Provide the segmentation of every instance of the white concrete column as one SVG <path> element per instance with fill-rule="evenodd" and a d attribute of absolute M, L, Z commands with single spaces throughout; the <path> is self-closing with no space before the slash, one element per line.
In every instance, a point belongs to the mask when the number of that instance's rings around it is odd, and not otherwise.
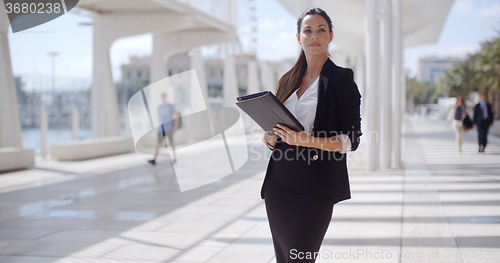
<path fill-rule="evenodd" d="M 167 64 L 168 58 L 174 54 L 207 45 L 233 41 L 235 40 L 235 34 L 228 32 L 224 32 L 213 30 L 200 29 L 198 30 L 194 30 L 165 33 L 164 34 L 158 33 L 153 34 L 153 42 L 151 66 L 150 84 L 168 76 L 168 68 Z M 172 88 L 169 97 L 171 99 L 175 98 L 175 95 Z M 206 78 L 205 76 L 204 84 L 206 87 Z M 197 73 L 199 76 L 201 73 Z M 208 89 L 206 93 L 208 95 Z"/>
<path fill-rule="evenodd" d="M 207 109 L 209 107 L 208 98 L 208 88 L 206 76 L 205 62 L 204 61 L 201 52 L 201 48 L 196 48 L 192 50 L 193 54 L 191 58 L 191 68 L 195 69 L 199 84 L 199 88 L 200 88 L 203 95 L 203 101 L 197 101 L 201 98 L 198 96 L 191 96 L 191 105 L 207 105 Z"/>
<path fill-rule="evenodd" d="M 12 70 L 8 39 L 9 23 L 5 9 L 5 7 L 2 3 L 0 6 L 0 147 L 22 147 L 21 127 L 17 99 L 17 95 Z"/>
<path fill-rule="evenodd" d="M 333 57 L 333 61 L 336 62 L 334 63 L 341 67 L 346 67 L 350 66 L 346 64 L 349 64 L 347 63 L 349 55 L 347 53 L 343 52 L 336 52 L 338 53 L 334 53 L 332 57 Z"/>
<path fill-rule="evenodd" d="M 177 53 L 190 50 L 195 48 L 198 49 L 202 46 L 226 42 L 231 42 L 235 40 L 235 34 L 231 32 L 224 32 L 217 30 L 198 29 L 196 30 L 191 30 L 163 33 L 157 33 L 153 34 L 153 48 L 151 64 L 151 71 L 150 84 L 168 77 L 168 66 L 167 64 L 168 58 Z M 169 101 L 174 103 L 179 108 L 183 109 L 182 114 L 185 115 L 199 111 L 200 108 L 209 109 L 208 96 L 208 88 L 205 74 L 204 63 L 200 52 L 195 50 L 194 55 L 191 59 L 192 67 L 196 70 L 198 79 L 200 85 L 194 85 L 193 79 L 189 80 L 172 79 L 171 82 L 191 83 L 191 86 L 182 91 L 193 94 L 199 94 L 197 90 L 192 90 L 201 88 L 203 96 L 190 96 L 190 105 L 182 105 L 176 100 L 177 96 L 172 88 L 168 89 L 168 93 Z M 184 120 L 183 125 L 186 129 L 189 138 L 197 138 L 198 134 L 204 132 L 197 128 L 200 122 L 187 122 Z M 191 74 L 181 74 L 186 77 L 192 76 Z M 211 115 L 209 122 L 212 123 Z M 233 61 L 233 71 L 234 69 L 234 59 Z M 234 87 L 237 84 L 235 80 Z M 151 95 L 146 94 L 147 97 Z"/>
<path fill-rule="evenodd" d="M 405 72 L 402 72 L 401 76 L 402 80 L 401 96 L 402 108 L 403 110 L 401 119 L 402 123 L 404 122 L 406 114 L 406 92 L 406 77 Z M 404 44 L 402 44 L 402 59 L 404 62 Z"/>
<path fill-rule="evenodd" d="M 375 171 L 379 166 L 379 131 L 378 127 L 379 117 L 379 113 L 377 105 L 379 104 L 379 70 L 380 65 L 379 52 L 379 23 L 377 16 L 378 5 L 376 0 L 365 0 L 365 8 L 366 13 L 365 20 L 365 43 L 366 65 L 366 111 L 367 109 L 366 119 L 367 133 L 365 133 L 365 139 L 367 143 L 367 171 Z"/>
<path fill-rule="evenodd" d="M 258 66 L 256 61 L 249 61 L 248 64 L 247 83 L 247 94 L 251 94 L 256 93 L 260 91 L 258 75 Z"/>
<path fill-rule="evenodd" d="M 292 63 L 286 62 L 282 62 L 279 67 L 277 73 L 276 85 L 274 86 L 277 86 L 277 84 L 280 78 L 289 71 L 291 70 L 291 68 L 295 65 Z"/>
<path fill-rule="evenodd" d="M 252 61 L 248 61 L 247 68 L 247 93 L 245 94 L 252 94 L 257 93 L 261 91 L 259 83 L 258 66 L 258 62 L 254 60 Z M 246 130 L 251 132 L 253 127 L 258 127 L 258 125 L 245 113 L 238 107 L 239 111 L 240 109 L 241 114 L 245 127 Z"/>
<path fill-rule="evenodd" d="M 205 62 L 204 61 L 201 52 L 201 48 L 196 48 L 192 50 L 193 53 L 191 57 L 191 68 L 195 69 L 197 80 L 194 79 L 195 74 L 191 74 L 192 81 L 190 81 L 191 85 L 190 100 L 190 105 L 193 109 L 197 109 L 202 108 L 199 106 L 204 106 L 208 111 L 210 108 L 210 104 L 208 100 L 209 95 L 208 92 L 208 86 L 206 76 Z M 205 132 L 204 127 L 199 127 L 199 122 L 193 123 L 190 127 L 198 132 Z M 214 132 L 214 122 L 213 117 L 210 111 L 209 111 L 208 117 L 212 133 Z M 201 96 L 196 96 L 196 94 L 200 94 L 201 89 Z M 198 83 L 195 82 L 198 81 Z"/>
<path fill-rule="evenodd" d="M 223 105 L 226 107 L 231 107 L 235 108 L 236 107 L 235 103 L 238 96 L 239 96 L 238 91 L 238 87 L 235 62 L 233 54 L 227 54 L 224 60 L 223 91 Z"/>
<path fill-rule="evenodd" d="M 404 85 L 403 54 L 402 20 L 401 16 L 402 12 L 402 4 L 401 0 L 393 0 L 393 68 L 392 83 L 393 90 L 392 103 L 393 121 L 392 128 L 393 126 L 392 135 L 392 168 L 401 168 L 401 138 L 402 116 L 404 112 L 403 104 L 404 96 L 402 99 L 402 89 Z"/>
<path fill-rule="evenodd" d="M 276 88 L 276 84 L 274 80 L 272 67 L 270 67 L 268 63 L 264 62 L 260 62 L 259 64 L 260 68 L 261 86 L 263 90 L 269 90 L 273 92 L 275 92 Z"/>
<path fill-rule="evenodd" d="M 229 1 L 226 1 L 227 8 L 226 11 L 226 20 L 230 25 L 234 25 L 234 27 L 237 23 L 238 11 L 237 5 L 237 1 L 227 0 Z"/>
<path fill-rule="evenodd" d="M 380 103 L 381 110 L 380 127 L 381 142 L 380 144 L 381 168 L 386 169 L 391 169 L 392 137 L 392 88 L 392 52 L 393 54 L 392 45 L 393 41 L 392 30 L 392 5 L 391 0 L 382 0 L 381 31 L 381 57 L 382 67 L 380 93 L 381 94 Z"/>
<path fill-rule="evenodd" d="M 125 109 L 124 112 L 124 127 L 125 137 L 131 137 L 131 132 L 130 121 L 128 109 Z"/>
<path fill-rule="evenodd" d="M 74 106 L 73 105 L 72 112 L 72 125 L 73 139 L 74 141 L 78 141 L 79 139 L 79 114 L 78 109 Z"/>
<path fill-rule="evenodd" d="M 93 75 L 92 98 L 92 129 L 93 137 L 120 136 L 120 128 L 118 108 L 116 93 L 112 77 L 109 53 L 112 43 L 116 40 L 120 38 L 154 32 L 176 32 L 182 30 L 188 30 L 186 34 L 174 39 L 178 42 L 177 46 L 182 46 L 185 42 L 190 42 L 195 34 L 204 41 L 204 33 L 216 31 L 222 34 L 227 34 L 217 30 L 189 30 L 196 28 L 196 22 L 192 15 L 175 13 L 166 15 L 163 13 L 145 13 L 141 14 L 125 13 L 94 13 L 93 28 L 94 26 Z"/>
<path fill-rule="evenodd" d="M 173 53 L 171 47 L 169 47 L 168 38 L 166 35 L 158 34 L 153 34 L 152 45 L 151 67 L 150 72 L 150 83 L 153 83 L 164 78 L 168 76 L 168 64 L 167 66 L 168 57 Z"/>
<path fill-rule="evenodd" d="M 174 40 L 177 36 L 176 32 L 169 34 L 153 34 L 153 43 L 151 60 L 150 79 L 150 84 L 163 79 L 169 76 L 168 71 L 169 73 L 168 62 L 169 58 L 175 54 L 177 47 Z M 174 87 L 167 90 L 169 101 L 170 103 L 174 103 L 177 107 L 181 106 L 175 101 L 176 96 Z M 176 72 L 171 75 L 178 74 Z M 152 95 L 151 93 L 146 95 Z"/>
<path fill-rule="evenodd" d="M 356 61 L 355 62 L 355 81 L 361 94 L 362 98 L 361 109 L 360 109 L 362 117 L 362 120 L 364 120 L 364 116 L 366 105 L 365 101 L 366 97 L 365 96 L 366 92 L 365 79 L 365 58 L 364 54 L 356 54 L 355 57 Z"/>
<path fill-rule="evenodd" d="M 91 91 L 91 112 L 92 134 L 93 138 L 112 136 L 120 136 L 120 127 L 118 105 L 116 91 L 113 81 L 112 76 L 110 56 L 110 51 L 111 45 L 115 39 L 110 32 L 105 20 L 101 15 L 94 15 L 93 26 L 93 83 Z"/>

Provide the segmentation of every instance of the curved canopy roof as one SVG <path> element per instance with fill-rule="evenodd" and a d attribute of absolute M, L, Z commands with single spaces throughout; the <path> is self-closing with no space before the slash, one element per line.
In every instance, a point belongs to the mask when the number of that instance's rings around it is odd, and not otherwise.
<path fill-rule="evenodd" d="M 326 11 L 332 20 L 334 28 L 334 38 L 333 42 L 338 45 L 344 50 L 357 53 L 364 53 L 364 34 L 365 0 L 278 0 L 292 15 L 299 17 L 308 7 L 319 7 Z M 434 43 L 438 40 L 445 22 L 454 0 L 402 0 L 402 19 L 403 43 L 405 48 Z"/>
<path fill-rule="evenodd" d="M 210 14 L 208 14 L 194 7 L 176 0 L 80 0 L 77 6 L 77 8 L 100 14 L 137 14 L 154 15 L 158 14 L 163 15 L 181 15 L 190 16 L 192 19 L 192 27 L 197 29 L 202 28 L 217 30 L 225 32 L 236 32 L 235 27 L 226 21 L 221 20 L 220 18 Z M 154 19 L 153 15 L 150 19 Z"/>

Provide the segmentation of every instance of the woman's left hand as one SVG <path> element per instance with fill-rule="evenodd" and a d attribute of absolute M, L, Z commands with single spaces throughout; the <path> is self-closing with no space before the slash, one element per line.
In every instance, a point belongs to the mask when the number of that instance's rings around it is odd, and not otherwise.
<path fill-rule="evenodd" d="M 278 128 L 273 128 L 274 132 L 285 142 L 290 145 L 305 146 L 307 145 L 307 142 L 310 142 L 312 138 L 307 133 L 303 131 L 297 132 L 292 130 L 286 126 L 279 124 L 277 124 Z"/>

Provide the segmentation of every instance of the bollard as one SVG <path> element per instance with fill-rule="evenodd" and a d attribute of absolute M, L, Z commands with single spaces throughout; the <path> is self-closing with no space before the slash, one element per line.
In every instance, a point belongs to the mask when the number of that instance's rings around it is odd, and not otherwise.
<path fill-rule="evenodd" d="M 41 154 L 43 159 L 47 159 L 48 149 L 47 141 L 48 123 L 48 119 L 46 111 L 44 107 L 42 105 L 40 113 L 40 123 L 41 143 Z"/>

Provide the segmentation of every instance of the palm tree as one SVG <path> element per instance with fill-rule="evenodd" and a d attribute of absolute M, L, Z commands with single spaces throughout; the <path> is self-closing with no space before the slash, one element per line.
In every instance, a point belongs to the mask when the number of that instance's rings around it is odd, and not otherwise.
<path fill-rule="evenodd" d="M 479 73 L 480 81 L 479 86 L 481 91 L 484 91 L 489 93 L 490 102 L 492 103 L 492 109 L 494 113 L 495 119 L 500 118 L 500 37 L 497 37 L 491 40 L 486 41 L 481 44 L 481 51 L 476 54 L 474 59 L 475 59 L 476 68 Z M 496 31 L 500 34 L 500 31 Z"/>
<path fill-rule="evenodd" d="M 457 64 L 449 70 L 443 72 L 440 76 L 437 82 L 437 85 L 439 92 L 447 96 L 449 96 L 466 95 L 472 91 L 477 91 L 477 87 L 479 83 L 479 75 L 476 69 L 475 65 L 475 61 L 472 59 L 468 59 Z"/>
<path fill-rule="evenodd" d="M 481 44 L 482 47 L 480 52 L 475 55 L 474 58 L 477 70 L 479 73 L 481 81 L 480 85 L 483 91 L 500 90 L 500 36 L 490 41 L 486 41 Z"/>
<path fill-rule="evenodd" d="M 469 59 L 459 63 L 452 68 L 442 73 L 437 81 L 437 85 L 439 92 L 447 96 L 455 96 L 461 94 L 466 95 L 472 91 L 485 92 L 489 93 L 489 97 L 493 107 L 492 108 L 496 119 L 500 118 L 500 33 L 497 29 L 499 35 L 491 40 L 481 43 L 481 50 L 478 52 L 469 56 Z"/>

